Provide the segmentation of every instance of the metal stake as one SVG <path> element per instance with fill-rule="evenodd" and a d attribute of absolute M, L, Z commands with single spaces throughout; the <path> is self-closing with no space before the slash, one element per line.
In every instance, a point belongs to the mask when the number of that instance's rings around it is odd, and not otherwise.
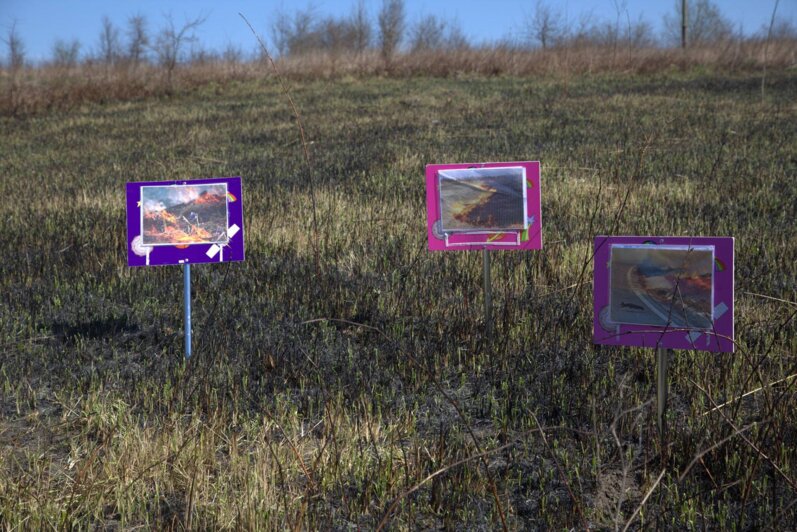
<path fill-rule="evenodd" d="M 183 265 L 184 275 L 184 325 L 185 347 L 185 358 L 188 359 L 191 357 L 191 275 L 190 264 L 187 263 Z"/>
<path fill-rule="evenodd" d="M 687 29 L 688 25 L 687 18 L 688 18 L 687 11 L 688 11 L 687 4 L 687 0 L 682 0 L 682 4 L 681 9 L 682 13 L 681 42 L 681 46 L 684 50 L 687 46 Z"/>
<path fill-rule="evenodd" d="M 485 247 L 483 251 L 484 289 L 485 319 L 486 335 L 489 339 L 492 337 L 493 328 L 492 319 L 492 304 L 491 285 L 490 258 L 489 249 Z"/>
<path fill-rule="evenodd" d="M 668 362 L 670 349 L 659 347 L 656 352 L 656 363 L 657 393 L 657 424 L 660 437 L 664 437 L 666 426 L 665 421 L 666 407 L 668 392 Z"/>

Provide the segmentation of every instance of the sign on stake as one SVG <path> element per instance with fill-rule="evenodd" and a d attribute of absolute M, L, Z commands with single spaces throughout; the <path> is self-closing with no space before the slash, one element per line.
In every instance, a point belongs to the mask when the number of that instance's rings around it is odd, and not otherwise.
<path fill-rule="evenodd" d="M 599 236 L 594 239 L 594 308 L 593 341 L 598 344 L 656 348 L 657 427 L 663 442 L 666 430 L 666 407 L 668 396 L 668 370 L 670 351 L 674 349 L 734 352 L 734 239 L 729 237 L 697 237 Z"/>
<path fill-rule="evenodd" d="M 183 181 L 131 182 L 126 184 L 127 207 L 127 236 L 128 266 L 182 265 L 184 276 L 184 316 L 185 358 L 191 358 L 191 264 L 239 261 L 244 260 L 244 242 L 241 177 L 231 177 Z"/>
<path fill-rule="evenodd" d="M 455 164 L 433 164 L 426 167 L 427 230 L 429 251 L 449 251 L 482 250 L 483 260 L 485 319 L 486 337 L 492 337 L 492 301 L 490 271 L 490 251 L 494 249 L 527 250 L 542 248 L 540 195 L 540 162 L 526 162 L 475 163 Z"/>

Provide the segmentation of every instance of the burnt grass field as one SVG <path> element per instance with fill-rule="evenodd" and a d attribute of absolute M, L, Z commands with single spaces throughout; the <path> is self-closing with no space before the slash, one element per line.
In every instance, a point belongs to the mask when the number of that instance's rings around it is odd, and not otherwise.
<path fill-rule="evenodd" d="M 372 78 L 290 82 L 290 92 L 303 116 L 311 162 L 308 169 L 290 103 L 274 79 L 212 84 L 167 97 L 96 103 L 0 119 L 0 346 L 0 525 L 6 529 L 78 528 L 421 529 L 602 529 L 787 529 L 797 523 L 797 274 L 797 70 L 768 71 L 764 97 L 759 74 L 676 73 L 532 78 Z M 675 351 L 671 363 L 667 438 L 656 432 L 654 351 L 592 345 L 592 238 L 598 234 L 718 235 L 736 237 L 736 354 Z M 543 251 L 492 253 L 495 338 L 485 339 L 481 253 L 429 253 L 426 248 L 424 165 L 429 162 L 542 160 Z M 183 362 L 182 273 L 178 267 L 126 267 L 125 181 L 242 176 L 247 258 L 244 263 L 199 265 L 193 269 L 194 358 Z"/>

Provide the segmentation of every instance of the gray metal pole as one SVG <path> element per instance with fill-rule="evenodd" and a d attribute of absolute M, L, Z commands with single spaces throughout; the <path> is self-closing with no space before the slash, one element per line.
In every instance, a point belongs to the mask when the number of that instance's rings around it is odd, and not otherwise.
<path fill-rule="evenodd" d="M 485 319 L 486 336 L 491 339 L 492 335 L 493 329 L 492 318 L 492 303 L 491 284 L 490 261 L 490 254 L 489 249 L 485 247 L 483 251 L 484 289 Z"/>
<path fill-rule="evenodd" d="M 668 394 L 668 362 L 670 349 L 659 347 L 656 352 L 656 358 L 657 398 L 657 424 L 660 437 L 664 437 L 666 426 L 665 419 L 667 398 Z"/>
<path fill-rule="evenodd" d="M 682 0 L 682 4 L 681 8 L 682 14 L 681 39 L 681 46 L 684 50 L 687 46 L 687 31 L 688 25 L 687 18 L 688 16 L 687 11 L 688 9 L 687 4 L 687 0 Z"/>
<path fill-rule="evenodd" d="M 191 357 L 191 275 L 190 264 L 185 263 L 183 267 L 184 273 L 184 320 L 185 352 L 185 358 L 188 359 Z"/>

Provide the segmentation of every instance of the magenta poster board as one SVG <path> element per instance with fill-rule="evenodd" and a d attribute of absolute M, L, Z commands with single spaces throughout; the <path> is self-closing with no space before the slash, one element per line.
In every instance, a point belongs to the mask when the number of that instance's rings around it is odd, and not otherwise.
<path fill-rule="evenodd" d="M 180 181 L 130 182 L 126 184 L 128 266 L 148 266 L 240 261 L 244 260 L 244 238 L 241 181 L 240 177 Z"/>
<path fill-rule="evenodd" d="M 452 164 L 434 164 L 426 166 L 426 193 L 428 246 L 431 251 L 488 249 L 505 249 L 526 250 L 542 248 L 541 220 L 540 162 L 525 162 L 474 163 Z"/>
<path fill-rule="evenodd" d="M 598 344 L 727 352 L 734 352 L 734 239 L 729 237 L 699 237 L 597 236 L 594 241 L 594 342 Z"/>

